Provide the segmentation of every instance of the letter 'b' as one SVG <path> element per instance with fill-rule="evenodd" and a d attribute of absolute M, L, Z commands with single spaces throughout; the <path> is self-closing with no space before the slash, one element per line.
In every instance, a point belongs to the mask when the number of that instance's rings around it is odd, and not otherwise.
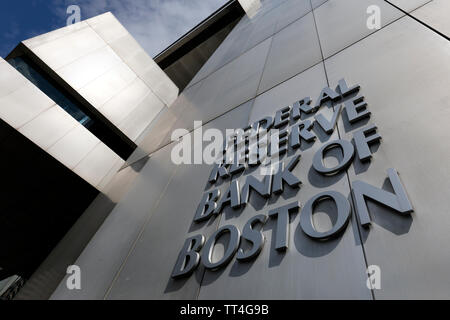
<path fill-rule="evenodd" d="M 206 238 L 202 235 L 196 235 L 186 240 L 184 245 L 179 255 L 172 273 L 171 277 L 175 279 L 183 277 L 188 276 L 193 272 L 198 265 L 200 261 L 200 257 L 199 252 L 204 244 Z"/>

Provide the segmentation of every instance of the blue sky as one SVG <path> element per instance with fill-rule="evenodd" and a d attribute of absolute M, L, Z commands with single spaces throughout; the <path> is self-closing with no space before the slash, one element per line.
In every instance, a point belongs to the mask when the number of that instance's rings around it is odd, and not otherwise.
<path fill-rule="evenodd" d="M 111 11 L 152 57 L 157 54 L 205 18 L 224 4 L 228 0 L 69 0 L 1 0 L 0 5 L 0 56 L 4 58 L 20 41 L 66 26 L 67 15 L 66 10 L 68 6 L 74 4 L 79 6 L 81 10 L 81 19 L 84 20 L 107 11 Z"/>

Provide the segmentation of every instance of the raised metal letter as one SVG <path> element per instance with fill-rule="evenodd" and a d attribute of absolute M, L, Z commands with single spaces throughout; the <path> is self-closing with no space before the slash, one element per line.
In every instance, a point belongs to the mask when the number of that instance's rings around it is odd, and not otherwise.
<path fill-rule="evenodd" d="M 263 181 L 261 182 L 258 180 L 253 176 L 249 175 L 246 179 L 246 183 L 242 189 L 241 196 L 241 204 L 245 206 L 248 203 L 250 191 L 250 188 L 257 192 L 262 197 L 266 198 L 270 197 L 271 192 L 272 176 L 273 175 L 265 175 Z"/>
<path fill-rule="evenodd" d="M 376 125 L 369 125 L 369 126 L 354 133 L 354 139 L 358 156 L 361 161 L 366 161 L 371 159 L 372 155 L 371 150 L 370 152 L 369 144 L 377 142 L 383 138 L 376 132 L 377 128 Z M 372 135 L 368 136 L 366 135 L 372 133 Z"/>
<path fill-rule="evenodd" d="M 353 124 L 362 119 L 368 117 L 370 117 L 371 113 L 367 108 L 367 104 L 368 103 L 364 102 L 364 98 L 365 97 L 361 96 L 344 102 L 345 106 L 345 109 L 350 123 Z"/>
<path fill-rule="evenodd" d="M 315 141 L 316 137 L 310 130 L 311 130 L 313 126 L 313 122 L 309 120 L 306 120 L 302 122 L 291 127 L 290 141 L 290 145 L 292 148 L 296 148 L 300 147 L 301 143 L 300 137 L 306 141 L 309 142 Z"/>
<path fill-rule="evenodd" d="M 220 195 L 220 189 L 216 189 L 211 192 L 205 193 L 197 209 L 195 214 L 194 219 L 195 222 L 199 222 L 210 218 L 217 206 L 216 202 Z"/>
<path fill-rule="evenodd" d="M 301 112 L 308 114 L 316 111 L 316 108 L 311 106 L 311 101 L 312 101 L 310 97 L 306 97 L 306 98 L 294 103 L 292 107 L 292 118 L 293 120 L 297 120 L 301 118 Z"/>
<path fill-rule="evenodd" d="M 178 257 L 175 265 L 171 275 L 172 278 L 179 278 L 183 277 L 188 276 L 194 271 L 198 264 L 200 260 L 200 254 L 198 253 L 201 249 L 205 241 L 205 237 L 202 235 L 196 235 L 186 240 L 184 245 Z"/>
<path fill-rule="evenodd" d="M 240 242 L 240 232 L 235 226 L 231 225 L 227 225 L 222 227 L 215 232 L 208 240 L 205 245 L 201 256 L 203 265 L 208 269 L 217 269 L 225 265 L 230 262 L 237 250 L 239 246 Z M 214 247 L 218 239 L 226 232 L 230 232 L 230 237 L 224 255 L 220 260 L 216 262 L 212 262 L 212 256 Z"/>
<path fill-rule="evenodd" d="M 289 232 L 289 213 L 296 210 L 300 207 L 298 201 L 289 204 L 272 210 L 269 213 L 269 217 L 277 217 L 276 242 L 275 249 L 279 251 L 284 251 L 288 248 Z"/>
<path fill-rule="evenodd" d="M 339 91 L 343 97 L 347 96 L 355 92 L 358 92 L 360 88 L 359 84 L 354 86 L 350 88 L 349 89 L 344 79 L 340 79 L 338 83 L 338 87 Z"/>
<path fill-rule="evenodd" d="M 285 125 L 289 122 L 289 116 L 291 107 L 289 106 L 288 106 L 284 108 L 276 112 L 276 113 L 273 126 L 277 129 Z"/>
<path fill-rule="evenodd" d="M 329 100 L 330 100 L 334 101 L 339 99 L 341 97 L 337 93 L 328 87 L 325 87 L 320 94 L 318 99 L 315 106 L 317 110 L 319 108 L 322 104 L 323 103 Z"/>
<path fill-rule="evenodd" d="M 239 208 L 240 204 L 239 184 L 237 180 L 235 180 L 231 182 L 230 186 L 227 190 L 224 195 L 219 202 L 217 207 L 215 211 L 214 212 L 215 214 L 219 214 L 222 210 L 225 205 L 230 204 L 233 209 Z"/>
<path fill-rule="evenodd" d="M 361 181 L 356 181 L 352 183 L 352 192 L 356 206 L 356 210 L 362 226 L 368 226 L 371 224 L 371 220 L 366 203 L 366 198 L 369 198 L 395 210 L 403 215 L 410 214 L 413 210 L 412 206 L 408 198 L 405 190 L 395 169 L 391 168 L 388 171 L 389 180 L 395 192 L 393 193 L 380 189 Z"/>
<path fill-rule="evenodd" d="M 275 194 L 279 194 L 283 192 L 283 181 L 287 183 L 290 187 L 294 188 L 298 188 L 301 183 L 301 181 L 294 175 L 291 172 L 300 161 L 300 155 L 295 155 L 289 163 L 287 167 L 284 170 L 284 163 L 280 161 L 280 166 L 279 170 L 275 174 L 273 180 L 273 190 L 272 190 Z"/>
<path fill-rule="evenodd" d="M 336 141 L 331 141 L 326 144 L 319 149 L 316 153 L 313 158 L 313 168 L 318 172 L 325 175 L 332 175 L 346 168 L 351 162 L 353 158 L 354 154 L 354 148 L 352 143 L 348 141 L 344 140 L 334 140 Z M 324 166 L 323 161 L 324 156 L 324 152 L 335 147 L 340 147 L 343 153 L 343 158 L 341 162 L 333 168 L 328 168 Z"/>
<path fill-rule="evenodd" d="M 334 111 L 332 118 L 329 122 L 322 113 L 319 114 L 314 117 L 316 121 L 322 128 L 327 134 L 331 134 L 333 132 L 337 122 L 338 117 L 342 108 L 342 104 L 336 107 L 338 108 Z"/>
<path fill-rule="evenodd" d="M 243 249 L 239 249 L 235 259 L 242 261 L 247 261 L 252 259 L 259 255 L 264 245 L 265 239 L 264 234 L 260 231 L 254 230 L 253 228 L 257 223 L 264 225 L 267 219 L 267 215 L 257 215 L 251 218 L 246 224 L 243 229 L 242 237 L 253 244 L 250 250 L 244 253 Z"/>
<path fill-rule="evenodd" d="M 334 191 L 325 191 L 308 200 L 301 211 L 300 222 L 303 232 L 313 239 L 318 239 L 318 240 L 330 238 L 336 236 L 345 229 L 349 220 L 351 212 L 351 208 L 348 201 L 341 193 Z M 329 231 L 323 232 L 318 232 L 315 228 L 313 222 L 313 217 L 314 209 L 317 203 L 325 199 L 332 199 L 336 204 L 338 216 L 336 223 Z"/>
<path fill-rule="evenodd" d="M 223 179 L 228 178 L 229 176 L 229 174 L 226 168 L 230 164 L 221 163 L 219 164 L 215 164 L 213 170 L 212 170 L 208 180 L 211 184 L 216 182 L 218 178 L 219 177 Z"/>

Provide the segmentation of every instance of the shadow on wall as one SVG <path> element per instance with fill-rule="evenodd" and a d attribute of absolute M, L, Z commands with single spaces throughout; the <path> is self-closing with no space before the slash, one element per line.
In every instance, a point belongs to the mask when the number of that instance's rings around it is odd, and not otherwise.
<path fill-rule="evenodd" d="M 144 168 L 149 159 L 148 156 L 138 161 L 128 168 L 118 172 L 109 184 L 108 183 L 106 194 L 100 193 L 92 202 L 73 225 L 63 238 L 50 253 L 25 285 L 19 292 L 15 299 L 22 300 L 39 299 L 48 300 L 66 275 L 66 268 L 75 262 L 97 231 L 115 207 L 120 198 L 127 192 L 130 184 L 141 170 Z"/>
<path fill-rule="evenodd" d="M 0 119 L 0 148 L 3 155 L 0 160 L 0 164 L 3 169 L 0 191 L 1 206 L 0 211 L 0 242 L 2 246 L 0 253 L 0 267 L 28 279 L 99 193 L 97 190 L 6 123 Z"/>
<path fill-rule="evenodd" d="M 293 242 L 287 250 L 295 250 L 301 255 L 312 258 L 325 256 L 331 253 L 338 245 L 342 239 L 342 233 L 335 238 L 319 241 L 313 240 L 304 233 L 299 222 L 300 212 L 290 214 L 290 233 L 294 232 L 293 237 Z M 411 216 L 400 215 L 368 198 L 367 204 L 373 223 L 397 235 L 401 235 L 409 232 L 413 220 Z M 269 218 L 262 228 L 256 226 L 256 230 L 262 230 L 265 234 L 269 233 L 271 240 L 265 244 L 263 250 L 269 250 L 268 268 L 278 267 L 286 257 L 286 253 L 275 249 L 275 241 L 277 234 L 276 220 Z M 268 204 L 275 204 L 281 196 L 284 200 L 295 199 L 300 190 L 287 187 L 281 195 L 273 195 L 269 198 L 264 198 L 255 192 L 251 193 L 248 205 L 257 211 L 264 210 Z M 207 285 L 215 282 L 228 269 L 223 267 L 218 270 L 208 271 L 200 264 L 194 274 L 195 280 L 198 284 Z M 338 219 L 337 208 L 333 200 L 325 200 L 319 202 L 314 209 L 315 213 L 326 214 L 331 225 L 335 225 Z M 308 174 L 309 183 L 320 188 L 326 188 L 344 178 L 345 171 L 325 179 L 319 177 L 312 168 Z M 361 237 L 358 219 L 353 207 L 349 222 L 351 226 L 356 245 L 360 245 L 365 242 L 371 229 L 361 227 Z M 257 258 L 255 258 L 247 262 L 238 261 L 234 258 L 228 274 L 232 277 L 241 277 L 251 270 Z M 224 223 L 240 216 L 244 209 L 240 208 L 235 210 L 227 206 L 221 214 L 221 218 Z M 173 292 L 183 287 L 190 277 L 182 279 L 169 279 L 166 288 L 165 292 Z M 189 232 L 200 230 L 204 227 L 213 225 L 217 221 L 218 215 L 208 220 L 200 223 L 192 223 Z M 217 245 L 221 253 L 227 248 L 228 240 L 228 233 L 218 238 Z M 387 177 L 380 189 L 395 193 Z M 239 247 L 245 251 L 251 248 L 251 244 L 243 239 Z M 315 218 L 314 223 L 317 229 L 322 232 L 328 230 L 330 226 L 325 227 L 316 224 Z M 332 156 L 341 159 L 342 154 L 332 152 Z M 350 204 L 353 205 L 352 196 L 348 193 L 347 198 Z M 362 165 L 370 166 L 369 162 Z M 322 181 L 332 179 L 326 183 Z M 203 276 L 206 271 L 208 276 Z"/>
<path fill-rule="evenodd" d="M 312 239 L 304 232 L 299 222 L 300 212 L 290 214 L 289 227 L 293 236 L 293 242 L 288 250 L 295 250 L 302 256 L 313 258 L 327 256 L 338 246 L 342 239 L 342 232 L 332 239 L 320 240 Z M 409 232 L 413 220 L 412 216 L 398 214 L 392 209 L 370 199 L 366 198 L 366 204 L 372 219 L 372 227 L 381 227 L 396 235 L 401 235 Z M 317 203 L 313 209 L 314 213 L 313 224 L 317 231 L 325 232 L 338 222 L 338 214 L 336 204 L 330 200 L 324 200 Z M 270 235 L 270 240 L 265 243 L 263 250 L 269 250 L 268 259 L 268 269 L 280 266 L 286 257 L 286 252 L 276 250 L 277 220 L 269 218 L 261 229 L 266 236 Z M 268 198 L 264 198 L 256 192 L 251 192 L 248 205 L 252 207 L 256 212 L 267 214 L 264 210 L 270 205 L 276 204 L 279 199 L 295 201 L 300 188 L 293 189 L 286 185 L 284 192 L 279 195 L 273 194 Z M 332 175 L 325 176 L 319 173 L 311 166 L 307 173 L 308 184 L 320 189 L 327 189 L 346 178 L 347 170 L 343 170 Z M 245 208 L 231 209 L 228 205 L 220 215 L 199 223 L 192 222 L 189 232 L 200 230 L 206 226 L 212 226 L 219 218 L 222 225 L 233 224 L 233 220 L 240 217 Z M 350 190 L 346 196 L 351 208 L 351 215 L 349 221 L 352 229 L 355 246 L 364 245 L 370 231 L 370 227 L 361 227 L 354 205 Z M 201 263 L 195 273 L 195 279 L 199 285 L 207 285 L 216 281 L 227 269 L 224 265 L 218 270 L 212 271 L 206 271 Z M 241 277 L 251 270 L 257 258 L 257 256 L 246 263 L 233 258 L 229 270 L 229 277 Z M 333 148 L 325 151 L 323 161 L 325 166 L 331 168 L 342 162 L 344 157 L 343 151 L 339 148 Z M 368 124 L 369 119 L 363 119 L 351 125 L 346 112 L 342 111 L 341 114 L 345 133 L 360 129 Z M 221 186 L 221 191 L 227 187 L 231 181 L 250 175 L 254 175 L 258 167 L 248 167 L 246 171 L 230 178 L 219 179 L 215 187 Z M 371 164 L 370 160 L 361 162 L 356 154 L 351 162 L 357 175 L 367 171 Z M 314 126 L 314 132 L 321 143 L 326 143 L 338 129 L 328 133 L 318 126 Z M 189 278 L 178 280 L 169 279 L 166 289 L 166 293 L 182 288 Z M 302 143 L 299 150 L 294 150 L 290 147 L 287 153 L 281 157 L 282 162 L 300 151 L 308 150 L 313 144 Z M 217 246 L 221 252 L 227 249 L 227 234 L 217 239 Z M 390 179 L 386 178 L 382 186 L 373 186 L 394 194 Z M 252 245 L 246 240 L 242 238 L 240 246 L 244 251 L 248 251 Z M 380 141 L 369 145 L 371 152 L 376 153 L 380 146 Z M 334 104 L 327 104 L 329 113 L 336 109 Z M 328 221 L 325 228 L 316 221 Z M 214 186 L 207 184 L 204 191 L 211 190 Z M 351 95 L 344 100 L 353 99 L 355 95 Z M 351 142 L 356 149 L 356 144 L 353 139 Z M 207 272 L 207 276 L 203 275 Z"/>

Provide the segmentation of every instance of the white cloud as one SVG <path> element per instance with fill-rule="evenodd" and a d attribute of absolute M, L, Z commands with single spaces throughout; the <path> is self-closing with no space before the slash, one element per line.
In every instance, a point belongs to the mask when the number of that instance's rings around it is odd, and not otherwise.
<path fill-rule="evenodd" d="M 163 50 L 204 19 L 228 1 L 226 0 L 81 0 L 75 1 L 66 0 L 66 6 L 73 4 L 79 5 L 81 9 L 82 20 L 101 14 L 110 10 L 124 26 L 136 39 L 148 53 L 150 56 L 154 56 Z M 61 7 L 61 1 L 55 1 L 55 13 L 64 16 L 66 7 Z"/>

